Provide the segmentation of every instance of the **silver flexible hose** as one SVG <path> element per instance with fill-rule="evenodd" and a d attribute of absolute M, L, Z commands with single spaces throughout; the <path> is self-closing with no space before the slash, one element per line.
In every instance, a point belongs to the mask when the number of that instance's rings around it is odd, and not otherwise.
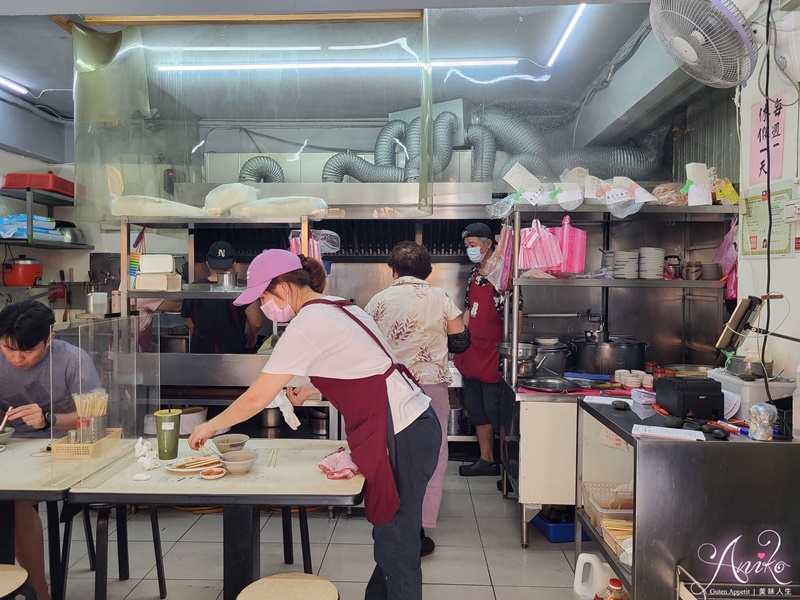
<path fill-rule="evenodd" d="M 494 137 L 489 129 L 481 125 L 473 125 L 468 128 L 467 135 L 468 143 L 472 147 L 471 158 L 471 182 L 485 182 L 492 181 L 496 156 L 496 143 Z"/>
<path fill-rule="evenodd" d="M 278 162 L 267 156 L 256 156 L 246 161 L 242 166 L 238 178 L 240 182 L 259 182 L 271 183 L 269 182 L 281 183 L 285 182 L 284 173 Z"/>
<path fill-rule="evenodd" d="M 433 175 L 438 174 L 445 170 L 452 160 L 453 148 L 453 138 L 458 125 L 458 119 L 454 113 L 446 111 L 439 114 L 434 121 L 433 134 Z M 420 154 L 409 158 L 405 170 L 404 181 L 418 181 L 420 176 Z"/>
<path fill-rule="evenodd" d="M 495 179 L 496 184 L 501 184 L 504 176 L 517 162 L 535 176 L 540 179 L 547 179 L 552 177 L 551 172 L 552 170 L 549 162 L 543 157 L 539 155 L 530 153 L 518 154 L 511 157 L 503 166 Z"/>
<path fill-rule="evenodd" d="M 404 168 L 388 165 L 376 165 L 369 162 L 354 153 L 340 153 L 331 157 L 325 164 L 322 171 L 322 182 L 342 182 L 345 176 L 349 176 L 361 182 L 403 182 Z"/>
<path fill-rule="evenodd" d="M 375 164 L 379 166 L 383 166 L 387 165 L 396 166 L 396 154 L 395 150 L 397 143 L 405 140 L 407 132 L 408 125 L 405 121 L 399 120 L 392 120 L 382 127 L 375 142 L 374 155 Z"/>
<path fill-rule="evenodd" d="M 473 114 L 473 124 L 482 125 L 490 130 L 495 137 L 497 148 L 512 154 L 537 154 L 543 156 L 547 156 L 549 148 L 545 140 L 532 123 L 523 117 L 497 107 L 490 106 Z"/>

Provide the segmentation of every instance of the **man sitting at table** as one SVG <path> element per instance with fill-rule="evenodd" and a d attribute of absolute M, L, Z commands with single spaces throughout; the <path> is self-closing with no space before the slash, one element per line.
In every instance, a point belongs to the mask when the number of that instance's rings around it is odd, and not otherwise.
<path fill-rule="evenodd" d="M 37 301 L 28 300 L 5 307 L 0 313 L 0 415 L 8 417 L 7 425 L 15 429 L 14 437 L 50 438 L 51 430 L 65 432 L 76 427 L 77 414 L 71 394 L 89 391 L 101 387 L 99 377 L 88 355 L 78 348 L 64 341 L 51 338 L 51 327 L 55 322 L 53 311 Z M 15 502 L 15 550 L 17 561 L 29 572 L 29 580 L 39 599 L 49 600 L 50 596 L 45 578 L 43 531 L 36 505 L 25 501 Z M 52 377 L 52 406 L 51 401 L 51 373 Z"/>

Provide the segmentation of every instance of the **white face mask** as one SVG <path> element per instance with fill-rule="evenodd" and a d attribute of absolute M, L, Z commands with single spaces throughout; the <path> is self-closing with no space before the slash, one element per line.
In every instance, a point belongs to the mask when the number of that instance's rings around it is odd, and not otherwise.
<path fill-rule="evenodd" d="M 466 249 L 466 251 L 469 259 L 474 263 L 479 263 L 485 258 L 486 254 L 481 252 L 480 247 L 470 247 Z"/>

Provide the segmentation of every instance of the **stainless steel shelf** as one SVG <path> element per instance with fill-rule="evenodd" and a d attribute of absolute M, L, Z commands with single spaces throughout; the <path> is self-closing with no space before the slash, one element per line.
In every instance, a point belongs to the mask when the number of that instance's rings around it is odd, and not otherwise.
<path fill-rule="evenodd" d="M 40 190 L 31 188 L 25 189 L 0 189 L 0 196 L 4 196 L 26 201 L 28 192 L 32 193 L 32 203 L 48 206 L 67 207 L 74 207 L 74 198 L 58 193 L 44 190 Z"/>
<path fill-rule="evenodd" d="M 586 532 L 595 544 L 609 565 L 621 581 L 627 590 L 632 592 L 633 588 L 633 578 L 632 573 L 623 566 L 615 552 L 607 545 L 601 533 L 594 528 L 585 510 L 582 508 L 576 511 L 576 518 Z"/>
<path fill-rule="evenodd" d="M 698 280 L 692 281 L 682 280 L 678 281 L 662 280 L 628 279 L 543 279 L 515 278 L 512 284 L 522 286 L 550 286 L 604 288 L 659 288 L 690 289 L 694 288 L 723 289 L 727 282 L 721 281 Z"/>
<path fill-rule="evenodd" d="M 200 290 L 187 290 L 167 292 L 168 291 L 156 291 L 130 290 L 127 295 L 131 298 L 154 298 L 177 299 L 200 299 L 223 300 L 232 300 L 237 298 L 246 288 L 240 288 L 233 290 L 218 291 Z"/>
<path fill-rule="evenodd" d="M 244 218 L 222 217 L 218 218 L 204 217 L 122 217 L 131 225 L 162 229 L 183 229 L 197 227 L 214 228 L 227 225 L 239 227 L 262 227 L 268 225 L 284 227 L 300 227 L 300 218 Z M 319 220 L 309 216 L 309 221 Z"/>
<path fill-rule="evenodd" d="M 27 239 L 15 238 L 7 238 L 5 239 L 0 239 L 0 244 L 23 247 L 53 250 L 93 250 L 95 246 L 91 245 L 62 242 L 39 240 L 34 240 L 30 244 Z"/>
<path fill-rule="evenodd" d="M 673 214 L 677 215 L 692 214 L 736 214 L 740 213 L 738 205 L 728 206 L 717 205 L 703 206 L 673 206 L 646 204 L 637 214 L 645 213 L 658 214 Z M 528 213 L 539 212 L 549 212 L 569 214 L 574 213 L 594 213 L 605 214 L 610 212 L 607 206 L 603 205 L 584 204 L 571 211 L 567 211 L 557 204 L 541 206 L 534 206 L 523 200 L 517 202 L 513 208 L 514 212 Z"/>
<path fill-rule="evenodd" d="M 477 436 L 463 435 L 447 435 L 447 442 L 477 442 Z"/>

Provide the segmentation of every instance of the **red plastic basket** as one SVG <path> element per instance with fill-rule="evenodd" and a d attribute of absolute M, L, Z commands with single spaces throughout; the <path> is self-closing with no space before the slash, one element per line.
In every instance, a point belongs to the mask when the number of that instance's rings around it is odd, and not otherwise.
<path fill-rule="evenodd" d="M 6 177 L 5 183 L 2 189 L 23 189 L 30 188 L 55 192 L 74 198 L 74 183 L 70 181 L 52 174 L 9 173 Z"/>

